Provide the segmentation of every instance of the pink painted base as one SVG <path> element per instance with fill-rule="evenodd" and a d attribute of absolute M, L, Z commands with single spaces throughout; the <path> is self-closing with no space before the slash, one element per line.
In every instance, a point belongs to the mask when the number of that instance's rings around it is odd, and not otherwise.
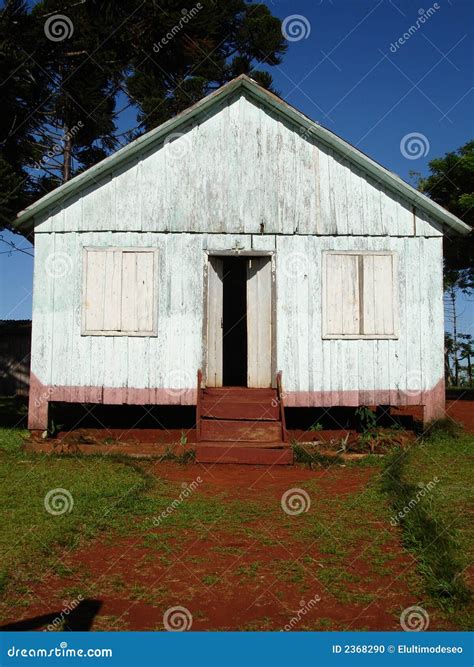
<path fill-rule="evenodd" d="M 423 406 L 423 422 L 427 423 L 433 420 L 445 417 L 445 382 L 443 377 L 431 390 L 402 392 L 395 390 L 353 391 L 311 392 L 284 392 L 284 407 L 350 407 L 383 405 L 396 407 Z"/>
<path fill-rule="evenodd" d="M 53 401 L 60 402 L 117 405 L 196 405 L 197 397 L 197 389 L 168 389 L 146 388 L 134 388 L 124 387 L 120 388 L 75 386 L 53 386 L 43 385 L 35 375 L 31 372 L 30 379 L 28 425 L 29 430 L 39 430 L 43 431 L 47 428 L 48 420 L 48 404 Z"/>
<path fill-rule="evenodd" d="M 140 405 L 197 405 L 197 388 L 178 389 L 122 388 L 71 386 L 53 386 L 43 385 L 35 375 L 31 372 L 30 383 L 28 426 L 29 430 L 46 430 L 48 422 L 48 404 L 52 401 L 62 402 L 119 405 L 117 404 Z M 386 405 L 403 407 L 408 406 L 423 406 L 423 423 L 445 417 L 445 385 L 443 377 L 431 390 L 416 392 L 404 392 L 392 390 L 324 392 L 285 392 L 283 398 L 285 407 L 348 407 Z"/>
<path fill-rule="evenodd" d="M 333 407 L 337 406 L 354 407 L 365 405 L 415 406 L 426 405 L 434 401 L 438 404 L 442 400 L 444 410 L 444 400 L 445 384 L 443 378 L 432 389 L 425 391 L 413 391 L 405 392 L 397 390 L 367 390 L 323 391 L 292 391 L 284 392 L 284 403 L 286 407 Z"/>

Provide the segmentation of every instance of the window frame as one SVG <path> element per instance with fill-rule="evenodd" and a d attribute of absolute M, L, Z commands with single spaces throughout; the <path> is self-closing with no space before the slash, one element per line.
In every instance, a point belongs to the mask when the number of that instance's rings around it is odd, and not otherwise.
<path fill-rule="evenodd" d="M 382 251 L 360 250 L 322 250 L 322 310 L 321 314 L 322 334 L 322 339 L 327 340 L 395 340 L 399 339 L 399 307 L 398 284 L 398 253 L 390 250 Z M 359 257 L 362 256 L 390 256 L 392 259 L 392 295 L 393 317 L 393 333 L 389 334 L 366 334 L 362 333 L 338 334 L 328 333 L 327 328 L 327 306 L 326 299 L 327 277 L 327 257 L 330 255 L 351 255 Z M 362 310 L 364 305 L 362 301 Z"/>
<path fill-rule="evenodd" d="M 156 337 L 158 334 L 157 326 L 158 320 L 158 249 L 154 247 L 144 246 L 83 246 L 82 266 L 81 297 L 81 336 L 111 336 L 120 337 L 124 336 L 131 337 Z M 124 253 L 128 252 L 143 253 L 152 253 L 153 257 L 153 273 L 152 282 L 153 296 L 152 305 L 153 309 L 152 316 L 152 321 L 153 327 L 151 331 L 102 330 L 86 329 L 86 315 L 85 306 L 87 290 L 87 278 L 88 256 L 88 252 L 105 252 Z"/>

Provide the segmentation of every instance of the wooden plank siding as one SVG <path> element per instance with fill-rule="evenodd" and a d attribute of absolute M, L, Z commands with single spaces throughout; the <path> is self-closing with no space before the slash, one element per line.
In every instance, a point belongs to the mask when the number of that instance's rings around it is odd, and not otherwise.
<path fill-rule="evenodd" d="M 373 404 L 381 401 L 395 405 L 418 404 L 443 379 L 442 228 L 425 214 L 319 140 L 311 139 L 296 125 L 239 93 L 128 163 L 52 211 L 36 226 L 31 370 L 37 387 L 52 387 L 51 400 L 91 401 L 110 403 L 195 403 L 197 369 L 204 370 L 212 350 L 219 355 L 218 341 L 212 339 L 205 322 L 210 255 L 230 252 L 271 253 L 272 281 L 271 365 L 273 377 L 281 369 L 287 407 Z M 132 252 L 125 260 L 126 282 L 123 290 L 123 267 L 119 270 L 113 252 L 99 253 L 96 277 L 90 280 L 91 292 L 102 299 L 103 309 L 95 315 L 118 325 L 118 307 L 129 319 L 129 328 L 147 332 L 153 321 L 153 335 L 83 335 L 84 248 L 155 250 L 154 291 L 144 277 L 152 269 L 137 264 Z M 329 313 L 332 327 L 353 328 L 354 338 L 324 338 L 324 258 L 328 252 L 353 253 L 347 264 L 333 256 L 339 278 L 329 285 L 330 298 L 347 305 Z M 361 311 L 370 336 L 359 337 Z M 361 266 L 357 253 L 377 253 Z M 387 257 L 392 257 L 392 282 L 388 281 Z M 371 332 L 382 321 L 385 337 Z M 143 286 L 138 298 L 132 287 L 138 280 Z M 220 369 L 214 369 L 214 384 L 222 382 Z M 349 306 L 341 300 L 350 285 Z M 101 262 L 108 278 L 100 282 Z M 360 309 L 361 298 L 373 305 Z M 122 291 L 118 290 L 116 277 L 120 272 Z"/>
<path fill-rule="evenodd" d="M 441 239 L 360 238 L 356 248 L 352 237 L 305 238 L 308 257 L 308 270 L 292 276 L 277 271 L 277 363 L 285 379 L 286 405 L 292 405 L 294 392 L 321 392 L 321 404 L 333 404 L 343 398 L 342 404 L 370 404 L 378 390 L 388 391 L 394 403 L 406 404 L 412 397 L 415 404 L 417 390 L 433 388 L 443 375 L 443 322 L 442 291 L 440 287 L 442 248 Z M 322 258 L 324 250 L 348 251 L 352 249 L 394 252 L 398 259 L 397 294 L 399 325 L 397 338 L 386 340 L 323 340 L 322 335 L 322 314 L 321 301 L 322 279 Z M 277 237 L 277 261 L 282 263 L 289 254 L 299 252 L 297 238 Z M 428 334 L 427 317 L 434 335 Z M 433 287 L 429 290 L 424 287 L 427 283 Z"/>
<path fill-rule="evenodd" d="M 430 390 L 443 375 L 443 320 L 441 278 L 442 243 L 440 238 L 412 238 L 276 235 L 276 264 L 276 367 L 282 370 L 287 405 L 291 406 L 297 399 L 312 404 L 320 398 L 322 404 L 369 403 L 379 389 L 390 393 L 391 402 L 404 404 L 411 399 L 407 392 Z M 233 239 L 225 235 L 118 232 L 86 232 L 82 233 L 37 234 L 36 247 L 32 371 L 43 385 L 85 387 L 171 389 L 170 402 L 186 402 L 190 395 L 179 391 L 194 388 L 196 373 L 203 363 L 202 326 L 204 314 L 203 274 L 209 248 L 228 248 Z M 81 316 L 82 255 L 84 247 L 156 248 L 158 257 L 157 337 L 110 337 L 81 335 Z M 399 325 L 398 338 L 389 340 L 323 340 L 322 335 L 322 273 L 323 251 L 352 251 L 394 252 L 398 260 L 397 294 Z M 51 253 L 57 252 L 70 258 L 67 275 L 48 273 Z M 249 236 L 248 247 L 252 247 L 254 238 Z"/>
<path fill-rule="evenodd" d="M 248 347 L 247 370 L 247 381 L 249 387 L 263 388 L 272 386 L 272 311 L 272 280 L 271 257 L 255 257 L 248 260 L 247 271 L 247 335 Z"/>
<path fill-rule="evenodd" d="M 207 367 L 205 375 L 208 387 L 221 387 L 223 380 L 223 277 L 224 270 L 222 258 L 216 257 L 209 257 L 207 276 L 208 276 L 207 295 L 207 310 L 205 314 L 207 322 L 207 335 L 206 339 L 207 355 Z"/>
<path fill-rule="evenodd" d="M 332 150 L 307 138 L 298 127 L 287 124 L 245 97 L 241 96 L 212 113 L 151 152 L 121 168 L 110 177 L 90 187 L 85 195 L 67 202 L 67 222 L 63 210 L 57 210 L 37 226 L 36 233 L 71 231 L 151 231 L 242 234 L 284 234 L 426 236 L 442 236 L 441 226 L 413 209 L 412 205 L 362 173 L 360 168 L 341 158 Z"/>

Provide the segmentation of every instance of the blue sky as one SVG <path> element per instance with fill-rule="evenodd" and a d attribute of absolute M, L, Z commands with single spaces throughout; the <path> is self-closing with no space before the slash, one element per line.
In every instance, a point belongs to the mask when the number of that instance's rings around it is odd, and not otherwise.
<path fill-rule="evenodd" d="M 281 65 L 270 69 L 276 89 L 284 99 L 411 183 L 410 171 L 426 174 L 428 161 L 458 147 L 474 137 L 474 69 L 473 46 L 474 4 L 473 0 L 442 0 L 438 2 L 403 0 L 267 0 L 272 12 L 286 21 L 287 34 L 293 39 Z M 7 253 L 8 247 L 0 242 L 0 270 L 2 289 L 0 293 L 0 318 L 31 318 L 32 258 L 19 252 Z M 474 304 L 460 299 L 461 330 L 473 330 Z M 400 142 L 413 133 L 422 135 L 418 143 L 409 144 Z M 399 46 L 396 42 L 417 23 L 419 27 Z M 17 236 L 14 241 L 23 249 L 30 244 Z M 129 113 L 122 123 L 124 128 L 134 120 Z M 411 146 L 416 156 L 414 160 L 406 157 Z"/>

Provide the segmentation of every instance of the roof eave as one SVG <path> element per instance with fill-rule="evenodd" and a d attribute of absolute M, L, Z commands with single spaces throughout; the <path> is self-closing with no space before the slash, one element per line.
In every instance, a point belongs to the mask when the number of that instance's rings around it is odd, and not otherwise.
<path fill-rule="evenodd" d="M 26 228 L 31 229 L 33 219 L 41 214 L 44 210 L 53 206 L 60 200 L 72 194 L 82 186 L 100 177 L 111 168 L 116 168 L 123 161 L 132 159 L 145 148 L 183 123 L 190 120 L 196 113 L 201 112 L 211 106 L 220 98 L 226 96 L 242 85 L 243 74 L 175 116 L 156 128 L 144 134 L 98 163 L 47 194 L 17 214 L 16 219 L 13 224 L 21 231 L 26 231 Z"/>
<path fill-rule="evenodd" d="M 303 126 L 315 139 L 324 143 L 330 148 L 334 148 L 371 175 L 379 182 L 383 183 L 416 206 L 433 216 L 435 220 L 444 224 L 460 234 L 469 234 L 472 230 L 467 224 L 375 161 L 326 128 L 316 123 L 274 94 L 263 88 L 244 74 L 236 78 L 153 130 L 143 135 L 118 151 L 49 193 L 19 213 L 14 224 L 21 231 L 31 231 L 35 217 L 41 215 L 45 210 L 54 206 L 57 202 L 73 193 L 83 185 L 101 177 L 110 169 L 114 169 L 123 161 L 131 159 L 158 139 L 213 105 L 220 99 L 229 95 L 240 88 L 244 88 L 258 100 L 277 109 L 293 122 Z"/>
<path fill-rule="evenodd" d="M 324 143 L 331 148 L 335 148 L 372 175 L 380 182 L 395 190 L 405 198 L 422 209 L 431 213 L 436 220 L 446 224 L 461 234 L 468 234 L 472 231 L 470 226 L 406 182 L 397 175 L 372 159 L 328 129 L 312 120 L 281 99 L 258 86 L 251 91 L 263 100 L 271 96 L 282 112 L 293 121 L 303 125 L 315 139 Z"/>

